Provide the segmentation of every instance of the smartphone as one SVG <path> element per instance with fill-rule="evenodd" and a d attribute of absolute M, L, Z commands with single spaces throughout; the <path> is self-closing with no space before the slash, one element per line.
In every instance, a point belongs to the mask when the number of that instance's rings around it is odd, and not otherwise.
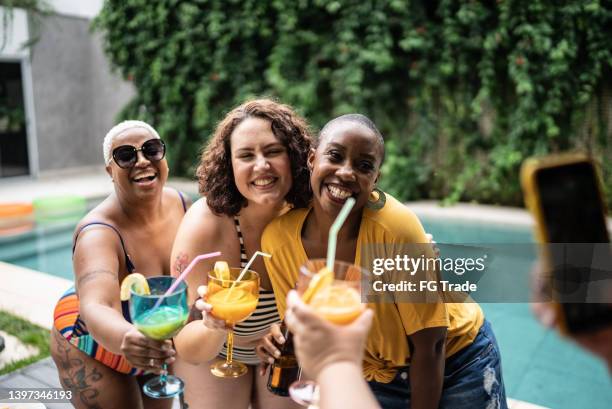
<path fill-rule="evenodd" d="M 542 270 L 550 272 L 549 276 L 552 300 L 557 310 L 562 332 L 573 334 L 589 332 L 612 324 L 612 305 L 609 298 L 611 278 L 609 274 L 612 255 L 610 251 L 609 240 L 606 219 L 606 209 L 601 181 L 595 162 L 584 153 L 562 154 L 527 159 L 521 167 L 521 181 L 526 205 L 536 219 L 536 237 L 542 244 L 542 256 L 546 264 Z"/>

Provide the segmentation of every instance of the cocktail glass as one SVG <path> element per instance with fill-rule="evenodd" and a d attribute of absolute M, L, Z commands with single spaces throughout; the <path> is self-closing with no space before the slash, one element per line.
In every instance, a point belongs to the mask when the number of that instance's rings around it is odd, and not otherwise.
<path fill-rule="evenodd" d="M 176 278 L 168 276 L 147 277 L 150 293 L 146 295 L 139 295 L 132 290 L 129 305 L 130 315 L 133 323 L 138 330 L 149 338 L 160 341 L 169 339 L 176 335 L 185 324 L 187 320 L 189 311 L 187 301 L 187 286 L 184 281 L 178 285 L 174 292 L 163 298 L 159 306 L 155 307 L 155 305 L 173 283 Z M 163 368 L 163 373 L 159 376 L 151 379 L 143 385 L 143 390 L 146 395 L 153 398 L 170 398 L 182 392 L 184 388 L 184 383 L 180 378 L 167 374 L 167 365 L 164 361 Z"/>
<path fill-rule="evenodd" d="M 365 309 L 367 305 L 361 302 L 361 281 L 364 277 L 364 270 L 356 265 L 336 260 L 333 265 L 333 281 L 323 284 L 316 285 L 308 291 L 314 291 L 309 297 L 308 303 L 317 314 L 332 323 L 339 325 L 348 325 L 358 318 Z M 299 404 L 315 409 L 318 402 L 318 386 L 315 381 L 299 379 L 289 386 L 289 392 L 292 399 Z M 298 294 L 303 297 L 313 280 L 321 277 L 315 277 L 317 273 L 326 267 L 326 259 L 313 259 L 306 262 L 300 269 L 297 287 Z"/>
<path fill-rule="evenodd" d="M 258 303 L 259 291 L 259 276 L 255 271 L 247 270 L 240 281 L 236 281 L 242 270 L 238 268 L 230 268 L 229 279 L 220 279 L 212 271 L 208 276 L 208 287 L 206 297 L 207 302 L 212 305 L 212 314 L 215 318 L 224 320 L 231 329 L 234 325 L 247 319 L 254 311 Z M 211 364 L 211 373 L 217 377 L 226 378 L 234 378 L 239 377 L 247 373 L 247 368 L 245 364 L 233 360 L 233 347 L 234 335 L 233 330 L 229 329 L 227 336 L 227 353 L 225 361 L 221 360 Z"/>

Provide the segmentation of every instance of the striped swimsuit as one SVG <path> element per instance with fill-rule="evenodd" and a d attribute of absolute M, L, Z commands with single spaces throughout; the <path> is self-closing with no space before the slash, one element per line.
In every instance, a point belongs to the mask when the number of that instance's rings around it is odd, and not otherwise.
<path fill-rule="evenodd" d="M 54 312 L 54 326 L 60 333 L 70 343 L 89 356 L 118 372 L 133 376 L 143 374 L 142 370 L 135 368 L 126 360 L 124 356 L 113 353 L 107 350 L 101 345 L 97 343 L 88 331 L 85 323 L 81 318 L 79 312 L 79 301 L 74 285 L 64 293 L 56 305 Z M 91 222 L 81 227 L 77 232 L 74 239 L 73 254 L 79 234 L 87 227 L 91 225 L 101 225 L 106 226 L 114 230 L 118 235 L 124 254 L 126 269 L 129 275 L 136 271 L 135 267 L 127 253 L 123 239 L 118 229 L 108 223 L 98 222 Z M 125 320 L 131 323 L 131 318 L 129 314 L 129 305 L 128 301 L 121 301 L 122 313 Z M 186 211 L 186 204 L 182 193 L 177 191 L 180 197 L 184 211 Z"/>
<path fill-rule="evenodd" d="M 273 291 L 266 290 L 260 287 L 259 300 L 256 308 L 253 314 L 246 320 L 238 324 L 234 328 L 234 333 L 238 336 L 247 336 L 251 337 L 255 335 L 262 337 L 267 334 L 271 325 L 280 322 L 280 320 Z M 255 352 L 255 348 L 242 348 L 234 345 L 233 350 L 233 359 L 249 365 L 258 365 L 260 361 Z M 240 246 L 240 259 L 241 267 L 245 267 L 248 261 L 243 237 L 238 219 L 235 215 L 234 221 Z M 226 357 L 226 346 L 225 343 L 219 355 L 224 358 Z"/>

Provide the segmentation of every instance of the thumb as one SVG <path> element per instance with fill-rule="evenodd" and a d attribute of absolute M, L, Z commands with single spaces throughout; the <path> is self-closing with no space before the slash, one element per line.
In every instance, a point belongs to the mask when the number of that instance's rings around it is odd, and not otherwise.
<path fill-rule="evenodd" d="M 304 304 L 301 298 L 298 293 L 294 290 L 290 290 L 287 295 L 286 301 L 287 305 L 287 308 L 300 307 Z"/>
<path fill-rule="evenodd" d="M 204 298 L 207 292 L 207 286 L 205 285 L 201 285 L 197 287 L 197 292 L 200 297 Z"/>
<path fill-rule="evenodd" d="M 367 308 L 357 319 L 352 325 L 353 326 L 358 329 L 368 331 L 372 324 L 374 313 L 370 308 Z"/>
<path fill-rule="evenodd" d="M 194 305 L 197 309 L 202 312 L 205 312 L 210 313 L 212 310 L 212 306 L 201 299 L 197 299 Z"/>

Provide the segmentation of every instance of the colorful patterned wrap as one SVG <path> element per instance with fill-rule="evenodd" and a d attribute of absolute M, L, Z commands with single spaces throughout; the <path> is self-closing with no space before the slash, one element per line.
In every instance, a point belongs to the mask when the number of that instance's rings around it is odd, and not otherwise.
<path fill-rule="evenodd" d="M 96 342 L 88 332 L 84 322 L 80 319 L 79 312 L 79 300 L 74 287 L 72 287 L 62 295 L 55 308 L 54 313 L 54 326 L 60 333 L 70 343 L 89 356 L 118 372 L 134 376 L 140 375 L 145 372 L 134 367 L 128 362 L 124 356 L 113 353 L 107 350 Z M 122 302 L 122 307 L 125 318 L 129 321 L 129 313 L 126 317 L 127 307 L 127 302 Z"/>

